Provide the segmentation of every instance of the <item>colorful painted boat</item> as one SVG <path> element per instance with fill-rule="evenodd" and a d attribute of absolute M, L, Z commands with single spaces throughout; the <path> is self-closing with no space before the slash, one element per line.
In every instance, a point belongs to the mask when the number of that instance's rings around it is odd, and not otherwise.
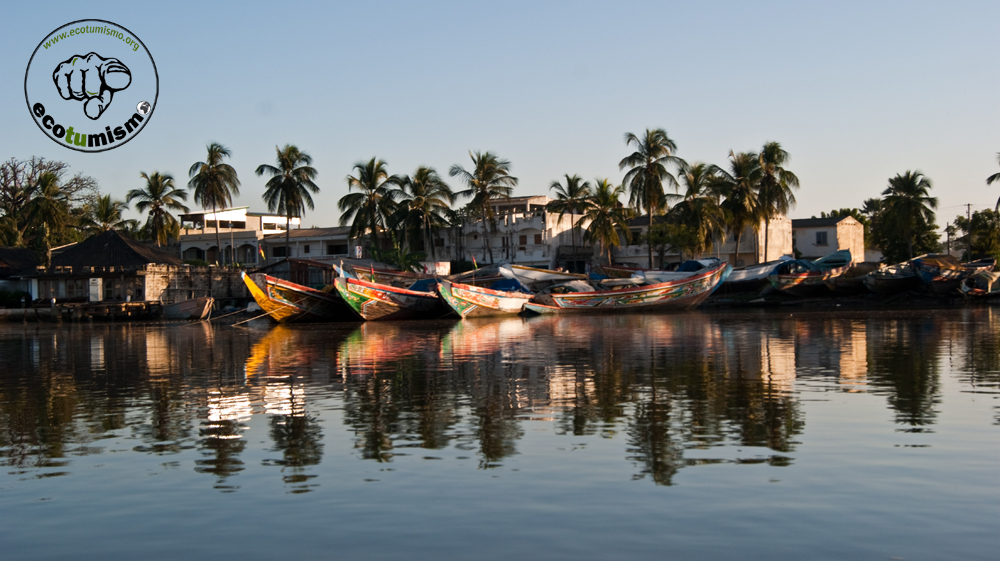
<path fill-rule="evenodd" d="M 984 271 L 978 271 L 962 280 L 959 286 L 959 290 L 964 296 L 977 298 L 988 297 L 994 298 L 1000 296 L 1000 272 Z"/>
<path fill-rule="evenodd" d="M 372 266 L 368 267 L 346 264 L 342 266 L 341 271 L 348 276 L 374 283 L 399 287 L 408 287 L 417 281 L 423 279 L 431 278 L 430 275 L 424 274 Z"/>
<path fill-rule="evenodd" d="M 317 321 L 340 321 L 353 319 L 344 301 L 335 294 L 289 282 L 262 273 L 248 274 L 241 272 L 241 277 L 256 302 L 271 319 L 279 323 Z"/>
<path fill-rule="evenodd" d="M 834 293 L 840 295 L 844 295 L 864 293 L 868 291 L 864 282 L 868 275 L 878 269 L 879 264 L 870 262 L 865 262 L 861 263 L 856 263 L 841 275 L 831 278 L 825 282 L 826 286 Z"/>
<path fill-rule="evenodd" d="M 829 291 L 826 283 L 842 275 L 850 269 L 854 264 L 849 250 L 840 250 L 827 256 L 813 261 L 801 259 L 787 261 L 781 264 L 767 277 L 773 288 L 787 293 L 802 296 L 825 292 Z"/>
<path fill-rule="evenodd" d="M 333 281 L 336 291 L 358 317 L 368 321 L 419 318 L 437 318 L 447 313 L 438 297 L 437 293 L 403 288 L 346 277 L 338 277 Z"/>
<path fill-rule="evenodd" d="M 933 293 L 937 295 L 954 295 L 961 285 L 963 280 L 976 273 L 992 271 L 996 261 L 992 259 L 983 259 L 975 262 L 961 263 L 953 256 L 942 254 L 929 254 L 917 257 L 912 260 L 913 267 L 921 282 Z"/>
<path fill-rule="evenodd" d="M 699 305 L 721 284 L 733 269 L 725 262 L 721 262 L 718 266 L 690 277 L 666 282 L 647 284 L 641 279 L 609 279 L 595 283 L 600 289 L 582 281 L 573 281 L 552 287 L 537 295 L 525 305 L 525 309 L 539 313 L 594 312 L 613 312 L 647 310 L 686 309 Z"/>
<path fill-rule="evenodd" d="M 438 292 L 448 307 L 462 318 L 505 315 L 514 315 L 520 313 L 525 305 L 532 297 L 533 293 L 514 290 L 504 290 L 505 285 L 499 285 L 500 281 L 488 288 L 442 280 L 437 285 Z M 511 279 L 507 282 L 516 282 Z"/>
<path fill-rule="evenodd" d="M 757 292 L 769 285 L 768 276 L 782 263 L 792 260 L 789 256 L 782 256 L 778 260 L 754 264 L 734 269 L 719 289 L 719 293 L 744 293 Z"/>

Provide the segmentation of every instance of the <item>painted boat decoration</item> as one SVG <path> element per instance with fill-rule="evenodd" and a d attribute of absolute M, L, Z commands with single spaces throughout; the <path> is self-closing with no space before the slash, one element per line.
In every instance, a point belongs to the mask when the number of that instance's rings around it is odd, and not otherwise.
<path fill-rule="evenodd" d="M 417 318 L 436 318 L 446 313 L 441 304 L 437 294 L 433 290 L 433 279 L 424 279 L 423 289 L 419 283 L 407 288 L 401 288 L 342 276 L 334 279 L 334 288 L 357 316 L 368 321 Z M 422 288 L 417 290 L 412 288 Z"/>
<path fill-rule="evenodd" d="M 787 261 L 778 265 L 767 278 L 775 289 L 791 294 L 805 295 L 828 291 L 826 283 L 848 271 L 854 264 L 849 250 L 840 250 L 825 257 L 813 261 L 801 259 Z"/>
<path fill-rule="evenodd" d="M 167 319 L 190 320 L 202 320 L 208 317 L 212 309 L 214 302 L 214 298 L 208 296 L 204 296 L 163 305 L 163 314 Z"/>
<path fill-rule="evenodd" d="M 640 310 L 685 309 L 699 305 L 724 281 L 732 269 L 725 261 L 715 267 L 690 277 L 666 282 L 649 284 L 645 279 L 635 277 L 628 279 L 609 279 L 595 283 L 601 285 L 600 290 L 583 281 L 573 281 L 554 286 L 537 295 L 525 305 L 525 309 L 539 313 L 592 312 Z"/>
<path fill-rule="evenodd" d="M 520 313 L 525 305 L 533 296 L 532 292 L 521 290 L 523 286 L 514 279 L 503 279 L 486 288 L 467 284 L 455 283 L 445 280 L 440 281 L 437 287 L 439 294 L 449 308 L 462 318 L 505 315 L 514 315 Z"/>
<path fill-rule="evenodd" d="M 431 278 L 430 275 L 380 267 L 368 267 L 346 264 L 339 269 L 347 276 L 374 283 L 388 285 L 405 288 L 410 286 L 419 280 Z"/>
<path fill-rule="evenodd" d="M 875 293 L 885 295 L 891 295 L 918 288 L 921 282 L 911 263 L 905 262 L 888 266 L 884 265 L 877 270 L 871 272 L 863 278 L 863 282 L 867 289 Z"/>
<path fill-rule="evenodd" d="M 353 319 L 344 303 L 337 295 L 289 282 L 262 273 L 248 274 L 241 272 L 241 277 L 258 305 L 273 320 L 279 323 L 317 321 L 339 321 Z"/>

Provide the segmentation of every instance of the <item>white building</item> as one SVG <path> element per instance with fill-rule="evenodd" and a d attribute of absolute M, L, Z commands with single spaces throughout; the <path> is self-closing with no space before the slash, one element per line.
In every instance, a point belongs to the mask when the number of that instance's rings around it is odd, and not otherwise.
<path fill-rule="evenodd" d="M 851 216 L 843 217 L 797 219 L 792 221 L 792 229 L 795 248 L 801 253 L 802 258 L 815 259 L 828 255 L 842 249 L 850 250 L 852 257 L 855 261 L 861 261 L 866 259 L 865 254 L 864 229 L 863 225 Z"/>
<path fill-rule="evenodd" d="M 234 262 L 243 264 L 254 265 L 260 264 L 259 246 L 265 237 L 272 234 L 284 233 L 286 221 L 285 217 L 279 215 L 249 212 L 249 207 L 237 207 L 222 210 L 183 214 L 179 217 L 181 224 L 180 246 L 181 256 L 184 260 L 203 260 L 211 264 L 226 264 Z M 296 228 L 302 223 L 299 217 L 292 217 L 288 226 Z M 218 236 L 222 247 L 218 247 L 216 235 L 216 224 L 219 228 Z"/>

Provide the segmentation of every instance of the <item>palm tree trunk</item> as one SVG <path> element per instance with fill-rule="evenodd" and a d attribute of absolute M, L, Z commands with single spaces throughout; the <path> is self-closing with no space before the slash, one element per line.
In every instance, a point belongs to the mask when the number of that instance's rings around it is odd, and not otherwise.
<path fill-rule="evenodd" d="M 285 254 L 285 258 L 287 262 L 290 256 L 290 244 L 289 240 L 290 236 L 290 210 L 286 212 L 286 235 Z M 291 278 L 291 269 L 289 269 L 289 278 Z"/>
<path fill-rule="evenodd" d="M 736 245 L 734 261 L 737 265 L 739 262 L 739 253 L 742 234 L 742 229 L 737 231 Z"/>
<path fill-rule="evenodd" d="M 487 205 L 484 199 L 482 211 L 483 228 L 484 234 L 484 239 L 487 251 L 489 255 L 490 263 L 491 265 L 494 264 L 492 249 L 490 244 L 489 235 L 489 227 L 487 221 Z"/>
<path fill-rule="evenodd" d="M 648 220 L 647 235 L 648 259 L 649 263 L 648 267 L 651 271 L 653 268 L 653 255 L 652 244 L 650 238 L 651 231 L 652 227 L 652 215 L 651 208 L 647 207 L 648 214 L 649 218 Z"/>
<path fill-rule="evenodd" d="M 768 262 L 769 237 L 769 220 L 765 218 L 765 237 L 764 258 L 764 262 Z"/>

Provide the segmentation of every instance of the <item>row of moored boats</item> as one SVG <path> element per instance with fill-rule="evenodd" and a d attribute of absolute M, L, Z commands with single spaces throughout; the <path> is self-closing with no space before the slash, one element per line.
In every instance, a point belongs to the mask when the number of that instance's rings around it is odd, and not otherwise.
<path fill-rule="evenodd" d="M 606 265 L 587 275 L 503 263 L 447 277 L 435 277 L 381 268 L 344 265 L 334 267 L 337 275 L 332 284 L 319 290 L 260 273 L 242 275 L 254 299 L 268 316 L 277 322 L 362 320 L 429 319 L 455 315 L 462 318 L 530 313 L 615 312 L 657 309 L 685 309 L 696 307 L 717 290 L 729 293 L 757 292 L 769 286 L 781 292 L 799 296 L 826 294 L 855 294 L 869 291 L 885 295 L 900 293 L 923 287 L 938 295 L 963 294 L 970 296 L 1000 295 L 1000 283 L 994 292 L 1000 273 L 993 273 L 995 259 L 962 264 L 948 255 L 924 255 L 907 262 L 888 266 L 870 263 L 855 263 L 846 249 L 816 260 L 783 258 L 734 270 L 727 262 L 714 258 L 685 261 L 668 270 L 646 270 Z"/>

